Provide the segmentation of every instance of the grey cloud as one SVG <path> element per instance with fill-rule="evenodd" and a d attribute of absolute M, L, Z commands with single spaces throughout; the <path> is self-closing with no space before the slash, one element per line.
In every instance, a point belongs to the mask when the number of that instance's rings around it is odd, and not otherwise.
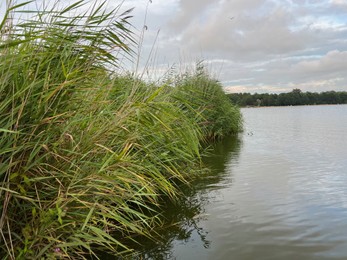
<path fill-rule="evenodd" d="M 205 1 L 198 3 L 189 0 L 177 2 L 177 10 L 172 12 L 172 19 L 165 25 L 161 43 L 159 47 L 160 51 L 169 55 L 176 50 L 175 54 L 184 52 L 196 57 L 201 57 L 201 52 L 207 62 L 217 60 L 214 64 L 218 71 L 218 76 L 225 86 L 249 88 L 251 90 L 269 91 L 291 89 L 297 85 L 309 89 L 323 90 L 329 88 L 344 89 L 347 85 L 346 69 L 347 33 L 347 15 L 340 5 L 347 2 L 336 0 L 309 1 L 289 0 L 285 1 L 275 0 L 261 0 Z M 219 64 L 222 59 L 223 65 Z"/>
<path fill-rule="evenodd" d="M 330 1 L 333 6 L 338 8 L 341 9 L 347 10 L 347 2 L 344 0 L 332 0 Z"/>
<path fill-rule="evenodd" d="M 250 68 L 250 63 L 240 64 L 238 68 L 233 66 L 228 66 L 225 70 L 232 73 L 231 77 L 237 77 L 241 81 L 230 81 L 230 76 L 225 73 L 221 75 L 225 85 L 229 91 L 274 92 L 289 91 L 294 88 L 300 88 L 305 91 L 321 91 L 334 90 L 347 91 L 347 78 L 344 76 L 347 69 L 347 51 L 340 51 L 334 50 L 321 57 L 309 57 L 308 60 L 301 61 L 300 59 L 289 59 L 275 60 L 262 64 L 252 63 L 253 67 Z M 247 66 L 249 69 L 245 69 Z"/>
<path fill-rule="evenodd" d="M 285 54 L 305 48 L 316 40 L 316 34 L 307 27 L 297 31 L 293 31 L 290 27 L 292 22 L 295 21 L 295 14 L 286 11 L 285 6 L 281 7 L 274 3 L 267 1 L 233 1 L 222 3 L 219 9 L 211 13 L 204 24 L 196 22 L 190 24 L 187 30 L 182 33 L 182 41 L 187 44 L 189 48 L 200 50 L 211 53 L 222 53 L 230 58 L 237 59 L 257 59 L 269 56 Z M 231 15 L 235 14 L 234 19 L 230 20 Z"/>
<path fill-rule="evenodd" d="M 292 73 L 296 75 L 307 75 L 305 76 L 317 79 L 329 77 L 342 77 L 346 76 L 341 72 L 347 71 L 347 51 L 341 51 L 335 50 L 327 53 L 326 55 L 319 59 L 307 61 L 302 61 L 294 65 L 292 69 Z"/>
<path fill-rule="evenodd" d="M 347 90 L 347 77 L 345 72 L 347 68 L 347 2 L 343 0 L 329 0 L 313 1 L 291 0 L 171 0 L 164 1 L 154 0 L 148 6 L 147 20 L 144 21 L 148 0 L 130 0 L 124 2 L 124 8 L 135 6 L 133 24 L 137 28 L 136 33 L 140 33 L 145 24 L 148 28 L 143 39 L 141 55 L 143 60 L 139 63 L 145 67 L 149 59 L 158 67 L 153 69 L 166 71 L 175 62 L 179 68 L 182 63 L 204 59 L 224 85 L 231 89 L 254 92 L 276 92 L 289 90 L 298 87 L 305 91 L 342 90 Z M 155 53 L 151 58 L 149 54 L 153 48 Z M 159 37 L 155 41 L 159 29 Z M 115 4 L 110 0 L 110 5 Z"/>
<path fill-rule="evenodd" d="M 179 0 L 178 3 L 179 8 L 178 12 L 175 16 L 174 19 L 171 20 L 170 25 L 171 29 L 175 31 L 179 31 L 184 30 L 198 17 L 208 8 L 212 5 L 216 3 L 216 1 L 210 0 L 200 0 L 197 4 L 196 0 Z"/>

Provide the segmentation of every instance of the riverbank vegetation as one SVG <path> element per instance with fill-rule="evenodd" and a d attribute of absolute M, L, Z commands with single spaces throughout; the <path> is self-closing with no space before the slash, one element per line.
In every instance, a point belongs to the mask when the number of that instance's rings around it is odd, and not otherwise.
<path fill-rule="evenodd" d="M 303 92 L 299 89 L 294 89 L 288 93 L 274 94 L 270 94 L 266 93 L 262 94 L 238 93 L 227 94 L 232 103 L 236 104 L 242 107 L 249 106 L 284 106 L 307 105 L 337 104 L 347 104 L 347 92 L 345 91 L 338 92 L 334 91 L 328 91 L 319 93 L 311 92 Z"/>
<path fill-rule="evenodd" d="M 107 251 L 115 254 L 125 254 L 133 251 L 124 241 L 131 240 L 138 235 L 151 237 L 151 230 L 161 222 L 157 211 L 163 196 L 175 201 L 179 193 L 178 183 L 188 183 L 203 167 L 201 160 L 202 146 L 208 142 L 237 132 L 241 129 L 242 121 L 239 109 L 232 105 L 224 94 L 219 82 L 211 78 L 202 66 L 198 65 L 196 71 L 174 76 L 159 83 L 147 83 L 132 73 L 122 73 L 120 57 L 132 57 L 136 42 L 130 26 L 131 11 L 119 12 L 119 6 L 107 12 L 106 2 L 89 7 L 84 0 L 67 5 L 62 0 L 53 6 L 64 6 L 58 10 L 54 9 L 24 13 L 28 20 L 18 20 L 12 24 L 13 19 L 19 16 L 22 5 L 9 7 L 1 25 L 0 62 L 0 258 L 5 259 L 47 259 L 64 258 L 79 259 L 92 255 L 97 251 Z"/>

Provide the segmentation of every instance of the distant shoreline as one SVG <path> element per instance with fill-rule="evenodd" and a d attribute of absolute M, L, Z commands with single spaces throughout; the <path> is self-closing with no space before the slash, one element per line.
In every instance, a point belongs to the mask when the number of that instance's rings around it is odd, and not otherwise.
<path fill-rule="evenodd" d="M 227 95 L 232 103 L 241 107 L 257 107 L 280 106 L 289 106 L 312 105 L 326 105 L 343 104 L 347 104 L 347 92 L 345 91 L 335 92 L 337 91 L 329 91 L 317 93 L 318 92 L 303 92 L 299 89 L 293 89 L 291 92 L 278 94 L 271 94 L 265 93 L 261 94 L 255 93 L 256 94 L 246 93 L 237 93 L 227 94 Z"/>
<path fill-rule="evenodd" d="M 347 105 L 347 104 L 314 104 L 310 105 L 283 105 L 273 106 L 275 105 L 271 106 L 240 106 L 240 108 L 270 108 L 288 107 L 300 107 L 317 106 L 336 106 Z"/>

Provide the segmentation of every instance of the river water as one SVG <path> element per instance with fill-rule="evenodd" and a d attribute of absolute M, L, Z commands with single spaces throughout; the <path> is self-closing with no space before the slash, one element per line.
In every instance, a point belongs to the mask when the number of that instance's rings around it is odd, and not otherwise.
<path fill-rule="evenodd" d="M 245 131 L 238 137 L 231 137 L 216 145 L 210 156 L 206 157 L 206 164 L 213 169 L 211 174 L 205 176 L 194 184 L 195 190 L 187 189 L 180 204 L 167 206 L 167 226 L 159 232 L 161 237 L 158 243 L 144 243 L 143 259 L 214 259 L 347 259 L 347 104 L 337 106 L 314 106 L 251 108 L 242 109 L 245 123 Z"/>

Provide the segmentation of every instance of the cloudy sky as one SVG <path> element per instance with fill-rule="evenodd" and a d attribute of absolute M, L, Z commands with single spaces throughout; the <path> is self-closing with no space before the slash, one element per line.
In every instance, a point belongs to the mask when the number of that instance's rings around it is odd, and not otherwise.
<path fill-rule="evenodd" d="M 140 34 L 143 28 L 146 28 L 140 54 L 140 68 L 150 75 L 158 76 L 172 67 L 179 69 L 203 59 L 210 70 L 222 83 L 228 92 L 285 92 L 297 88 L 307 91 L 347 90 L 347 0 L 151 0 L 124 0 L 123 9 L 134 7 L 132 22 L 137 29 L 135 33 Z M 110 0 L 110 5 L 120 4 L 119 0 Z M 35 0 L 36 4 L 44 0 Z M 69 3 L 73 0 L 63 0 Z"/>
<path fill-rule="evenodd" d="M 185 63 L 194 62 L 203 59 L 216 76 L 223 84 L 226 90 L 232 92 L 285 92 L 297 88 L 308 91 L 347 90 L 347 0 L 198 0 L 154 0 L 150 2 L 145 0 L 125 0 L 125 6 L 135 6 L 133 22 L 140 31 L 146 24 L 145 38 L 142 53 L 142 61 L 148 60 L 148 53 L 154 47 L 151 57 L 155 68 L 168 68 L 173 65 L 178 67 Z M 148 6 L 147 16 L 145 21 L 146 6 Z"/>

